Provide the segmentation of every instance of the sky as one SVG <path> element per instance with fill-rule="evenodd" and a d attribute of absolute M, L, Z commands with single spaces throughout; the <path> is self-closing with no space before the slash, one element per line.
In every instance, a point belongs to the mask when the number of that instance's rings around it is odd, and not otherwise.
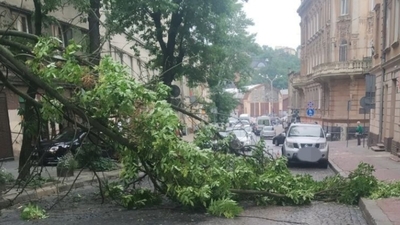
<path fill-rule="evenodd" d="M 261 45 L 267 45 L 271 47 L 280 46 L 287 46 L 296 49 L 300 43 L 300 18 L 296 12 L 300 4 L 300 0 L 248 0 L 248 3 L 244 3 L 244 9 L 249 19 L 252 19 L 255 25 L 249 28 L 249 33 L 257 33 L 256 42 Z"/>

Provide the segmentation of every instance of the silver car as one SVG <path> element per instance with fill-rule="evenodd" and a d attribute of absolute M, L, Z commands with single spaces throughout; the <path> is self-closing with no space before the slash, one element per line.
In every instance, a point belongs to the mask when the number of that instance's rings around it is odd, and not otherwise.
<path fill-rule="evenodd" d="M 240 141 L 244 146 L 253 145 L 255 145 L 255 141 L 252 135 L 248 134 L 248 132 L 246 130 L 242 129 L 233 129 L 231 132 L 235 134 L 235 135 Z"/>
<path fill-rule="evenodd" d="M 287 132 L 285 141 L 282 148 L 282 155 L 288 159 L 288 163 L 297 162 L 315 163 L 319 163 L 323 168 L 327 168 L 328 164 L 329 146 L 326 138 L 330 136 L 329 134 L 326 134 L 321 126 L 317 124 L 294 124 L 289 127 Z"/>
<path fill-rule="evenodd" d="M 276 137 L 276 132 L 274 128 L 274 126 L 264 126 L 260 133 L 260 137 L 266 139 L 272 139 L 275 135 Z"/>

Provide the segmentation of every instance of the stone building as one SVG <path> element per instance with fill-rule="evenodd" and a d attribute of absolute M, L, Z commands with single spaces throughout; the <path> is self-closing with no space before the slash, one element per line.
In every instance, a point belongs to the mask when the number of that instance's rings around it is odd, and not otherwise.
<path fill-rule="evenodd" d="M 356 123 L 360 121 L 365 124 L 368 131 L 369 114 L 364 115 L 359 102 L 365 94 L 365 81 L 364 74 L 368 73 L 371 66 L 373 27 L 373 7 L 369 0 L 303 0 L 297 11 L 301 18 L 301 45 L 300 49 L 301 55 L 301 70 L 299 75 L 290 77 L 290 89 L 291 101 L 290 106 L 299 110 L 301 121 L 316 122 L 323 125 L 327 131 L 332 133 L 333 139 L 338 140 L 344 140 L 348 138 L 354 138 Z M 306 112 L 309 103 L 316 113 L 311 117 L 307 117 Z"/>
<path fill-rule="evenodd" d="M 371 110 L 371 129 L 369 135 L 369 147 L 378 143 L 383 143 L 387 151 L 399 156 L 400 148 L 400 96 L 399 92 L 400 82 L 400 49 L 399 45 L 400 37 L 400 0 L 375 0 L 373 19 L 375 25 L 373 35 L 374 53 L 372 61 L 372 65 L 371 74 L 375 76 L 376 91 L 375 96 L 375 109 Z"/>
<path fill-rule="evenodd" d="M 270 97 L 271 93 L 270 85 L 264 84 L 257 84 L 255 85 L 245 86 L 246 92 L 240 95 L 240 104 L 237 110 L 239 115 L 242 114 L 248 114 L 252 117 L 256 117 L 264 115 L 268 115 L 273 114 L 278 115 L 282 110 L 282 103 L 283 99 L 280 90 L 273 88 L 273 98 Z"/>

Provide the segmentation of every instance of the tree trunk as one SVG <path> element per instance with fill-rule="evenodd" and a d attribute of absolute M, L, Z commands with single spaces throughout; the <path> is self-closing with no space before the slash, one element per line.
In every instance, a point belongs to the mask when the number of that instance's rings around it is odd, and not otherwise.
<path fill-rule="evenodd" d="M 32 131 L 36 131 L 40 133 L 38 124 L 35 120 L 35 116 L 40 116 L 35 111 L 35 107 L 31 102 L 27 101 L 25 104 L 25 108 L 23 114 L 23 137 L 19 161 L 19 170 L 18 180 L 25 180 L 29 178 L 31 166 L 30 157 L 32 153 L 32 144 L 34 135 Z M 35 35 L 41 36 L 42 26 L 42 13 L 41 4 L 40 0 L 33 0 L 35 8 L 34 19 Z M 37 87 L 32 84 L 28 81 L 28 88 L 27 95 L 34 99 L 35 99 L 37 91 Z"/>
<path fill-rule="evenodd" d="M 100 35 L 100 20 L 99 22 L 100 14 L 100 0 L 90 0 L 90 10 L 88 14 L 89 34 L 89 50 L 92 56 L 90 62 L 91 62 L 95 65 L 99 65 L 101 56 L 100 53 L 101 53 L 100 48 L 101 48 Z"/>

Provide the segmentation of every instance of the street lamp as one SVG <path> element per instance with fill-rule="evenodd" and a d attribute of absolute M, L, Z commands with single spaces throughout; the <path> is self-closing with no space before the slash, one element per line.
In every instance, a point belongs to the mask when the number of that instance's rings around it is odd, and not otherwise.
<path fill-rule="evenodd" d="M 282 75 L 275 75 L 275 77 L 271 79 L 266 73 L 265 78 L 268 79 L 270 82 L 270 92 L 271 100 L 270 99 L 271 106 L 272 115 L 274 112 L 273 105 L 274 101 L 273 88 L 273 82 L 277 79 L 282 77 Z M 261 74 L 260 75 L 261 77 Z"/>

